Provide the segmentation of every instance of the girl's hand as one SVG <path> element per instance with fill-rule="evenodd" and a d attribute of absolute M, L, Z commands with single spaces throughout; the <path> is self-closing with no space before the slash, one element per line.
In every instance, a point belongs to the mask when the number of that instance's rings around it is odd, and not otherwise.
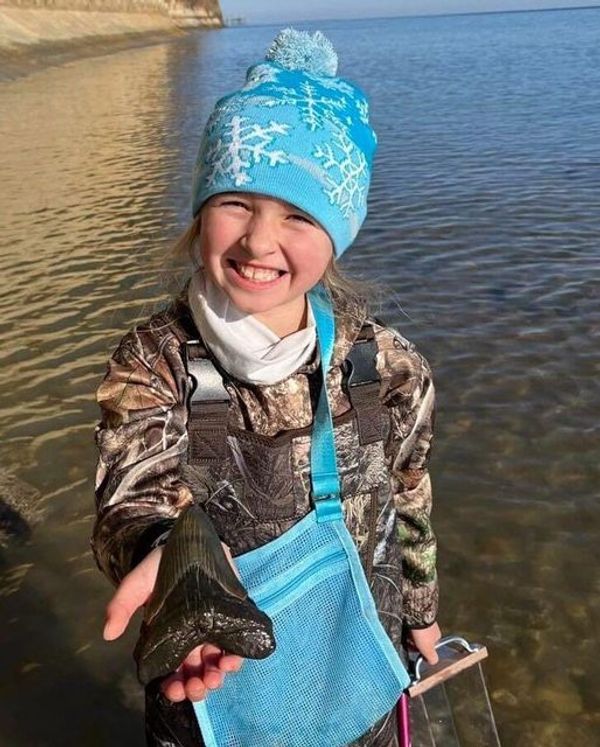
<path fill-rule="evenodd" d="M 164 696 L 174 702 L 179 702 L 187 698 L 193 701 L 203 700 L 209 689 L 216 689 L 222 686 L 225 673 L 239 671 L 243 662 L 243 657 L 231 654 L 227 654 L 214 644 L 204 644 L 192 650 L 176 671 L 164 679 L 160 686 Z M 237 576 L 241 579 L 232 559 L 229 547 L 221 542 L 224 551 Z"/>
<path fill-rule="evenodd" d="M 428 627 L 423 629 L 409 630 L 409 644 L 412 644 L 426 660 L 431 665 L 436 664 L 439 659 L 438 655 L 435 649 L 435 644 L 441 639 L 441 632 L 438 624 L 434 623 Z"/>
<path fill-rule="evenodd" d="M 194 648 L 174 673 L 165 678 L 161 683 L 161 689 L 165 697 L 175 702 L 182 701 L 187 697 L 191 700 L 202 700 L 209 690 L 221 687 L 225 673 L 240 670 L 244 658 L 231 654 L 227 654 L 215 645 L 206 643 Z M 124 578 L 107 606 L 106 619 L 103 636 L 106 641 L 114 640 L 122 635 L 135 612 L 146 603 L 154 587 L 163 550 L 162 546 L 154 549 L 128 574 Z M 223 548 L 234 570 L 239 577 L 228 547 L 222 542 Z"/>
<path fill-rule="evenodd" d="M 192 701 L 202 700 L 210 689 L 216 689 L 222 686 L 224 677 L 227 672 L 239 671 L 243 662 L 243 658 L 232 654 L 227 654 L 214 644 L 203 644 L 192 650 L 176 671 L 161 682 L 162 693 L 171 701 L 178 702 L 187 698 Z"/>

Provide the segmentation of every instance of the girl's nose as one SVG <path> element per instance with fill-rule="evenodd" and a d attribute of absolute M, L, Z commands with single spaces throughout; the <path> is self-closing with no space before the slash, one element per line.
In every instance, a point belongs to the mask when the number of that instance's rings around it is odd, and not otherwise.
<path fill-rule="evenodd" d="M 257 258 L 270 254 L 276 249 L 276 232 L 272 221 L 260 216 L 254 215 L 247 223 L 246 230 L 241 240 L 242 248 L 246 251 L 248 255 Z"/>

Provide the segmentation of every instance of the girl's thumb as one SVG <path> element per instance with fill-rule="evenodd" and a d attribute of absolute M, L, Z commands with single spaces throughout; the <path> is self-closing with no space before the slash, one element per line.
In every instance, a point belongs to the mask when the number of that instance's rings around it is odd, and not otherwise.
<path fill-rule="evenodd" d="M 122 635 L 128 624 L 130 616 L 122 605 L 115 604 L 113 599 L 107 610 L 107 615 L 103 631 L 103 636 L 104 640 L 109 641 L 114 640 Z"/>
<path fill-rule="evenodd" d="M 433 665 L 437 664 L 439 660 L 439 656 L 434 646 L 429 647 L 425 656 L 429 665 Z"/>
<path fill-rule="evenodd" d="M 104 640 L 114 640 L 122 635 L 136 611 L 145 604 L 151 592 L 155 582 L 161 555 L 163 549 L 156 548 L 137 566 L 124 577 L 114 595 L 108 604 L 106 611 L 106 618 L 103 634 Z"/>
<path fill-rule="evenodd" d="M 119 636 L 119 634 L 116 634 L 114 630 L 115 626 L 113 624 L 112 618 L 108 617 L 105 623 L 103 631 L 103 636 L 104 640 L 109 641 L 113 640 Z"/>

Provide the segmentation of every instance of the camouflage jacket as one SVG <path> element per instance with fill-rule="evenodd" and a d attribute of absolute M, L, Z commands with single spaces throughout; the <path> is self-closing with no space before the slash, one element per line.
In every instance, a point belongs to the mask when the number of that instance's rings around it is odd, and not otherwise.
<path fill-rule="evenodd" d="M 99 452 L 96 476 L 96 519 L 90 544 L 99 568 L 117 585 L 147 551 L 152 540 L 171 526 L 181 511 L 193 499 L 189 488 L 183 481 L 178 467 L 186 456 L 189 384 L 181 352 L 182 341 L 199 338 L 184 291 L 164 310 L 126 334 L 107 364 L 107 374 L 96 392 L 102 415 L 94 436 Z M 408 627 L 424 627 L 435 621 L 437 610 L 436 543 L 430 522 L 431 484 L 428 468 L 435 415 L 435 395 L 430 366 L 414 345 L 392 329 L 367 316 L 367 307 L 334 299 L 336 338 L 327 384 L 334 421 L 349 411 L 350 404 L 343 382 L 342 365 L 365 321 L 372 323 L 378 350 L 376 364 L 381 380 L 379 397 L 388 423 L 382 457 L 361 448 L 361 456 L 337 444 L 343 495 L 357 495 L 359 500 L 344 501 L 346 521 L 362 554 L 367 535 L 367 507 L 360 497 L 368 494 L 370 480 L 379 482 L 383 472 L 390 489 L 381 493 L 377 522 L 373 575 L 393 557 L 401 587 L 402 608 L 392 611 Z M 315 405 L 315 382 L 318 376 L 318 353 L 284 381 L 271 385 L 256 385 L 234 380 L 225 383 L 231 398 L 230 415 L 236 427 L 267 438 L 310 426 Z M 238 532 L 224 537 L 226 527 L 217 527 L 222 540 L 231 546 L 234 556 L 276 536 L 292 524 L 274 521 L 271 536 L 256 538 L 236 548 Z M 295 456 L 296 466 L 308 464 L 309 438 L 298 447 L 305 453 Z M 305 468 L 301 479 L 308 483 L 309 477 Z M 384 566 L 379 576 L 387 576 Z"/>
<path fill-rule="evenodd" d="M 333 417 L 345 520 L 356 543 L 370 583 L 382 624 L 399 652 L 404 629 L 431 625 L 437 614 L 436 544 L 430 521 L 431 485 L 428 468 L 434 425 L 435 395 L 430 366 L 414 345 L 392 329 L 367 316 L 366 306 L 334 298 L 336 338 L 327 384 Z M 195 498 L 179 467 L 189 459 L 188 447 L 194 436 L 188 406 L 190 387 L 182 353 L 183 342 L 200 337 L 187 304 L 185 290 L 167 308 L 126 334 L 109 361 L 107 373 L 96 394 L 103 415 L 95 433 L 99 454 L 96 479 L 97 514 L 91 544 L 99 568 L 116 584 L 145 556 L 154 542 L 166 535 L 183 508 Z M 224 382 L 231 399 L 227 419 L 227 437 L 230 453 L 227 476 L 235 486 L 239 505 L 216 501 L 204 505 L 222 540 L 230 546 L 233 557 L 267 542 L 288 529 L 310 510 L 310 432 L 320 378 L 318 352 L 286 380 L 273 385 L 251 385 L 226 376 Z M 365 321 L 371 323 L 377 347 L 376 365 L 381 381 L 376 405 L 382 416 L 381 436 L 366 445 L 361 445 L 344 374 L 344 363 Z M 172 703 L 162 696 L 156 680 L 146 687 L 146 743 L 155 747 L 200 747 L 204 744 L 189 701 Z M 392 710 L 350 747 L 398 747 L 394 714 Z"/>

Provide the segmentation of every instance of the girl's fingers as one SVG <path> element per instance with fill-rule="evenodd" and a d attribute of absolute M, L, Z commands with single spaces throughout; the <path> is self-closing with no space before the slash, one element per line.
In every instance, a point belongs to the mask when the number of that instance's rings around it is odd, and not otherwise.
<path fill-rule="evenodd" d="M 200 680 L 205 690 L 220 687 L 222 683 L 222 675 L 217 666 L 217 661 L 221 654 L 221 650 L 216 645 L 206 643 L 195 649 L 187 656 L 182 665 L 186 685 L 186 693 L 190 687 L 195 695 L 192 699 L 199 699 L 202 695 L 197 680 Z"/>
<path fill-rule="evenodd" d="M 186 697 L 192 701 L 197 701 L 204 698 L 207 691 L 207 687 L 204 681 L 204 669 L 202 653 L 207 644 L 194 648 L 188 655 L 181 666 L 183 677 Z"/>
<path fill-rule="evenodd" d="M 226 653 L 214 644 L 207 643 L 194 648 L 188 655 L 182 663 L 180 669 L 186 667 L 191 674 L 198 673 L 202 667 L 208 664 L 209 668 L 223 672 L 228 671 L 239 671 L 243 663 L 244 658 L 240 656 Z"/>
<path fill-rule="evenodd" d="M 219 661 L 218 665 L 220 670 L 224 672 L 236 672 L 240 670 L 244 660 L 243 657 L 237 656 L 239 655 L 229 654 L 224 652 Z"/>
<path fill-rule="evenodd" d="M 174 681 L 167 686 L 163 688 L 163 693 L 165 697 L 169 700 L 173 702 L 180 702 L 186 699 L 187 696 L 184 683 L 181 681 Z"/>
<path fill-rule="evenodd" d="M 223 684 L 223 674 L 219 668 L 219 662 L 223 653 L 220 648 L 211 644 L 206 644 L 202 649 L 201 653 L 203 665 L 203 680 L 206 687 L 210 689 L 215 689 L 219 687 Z"/>
<path fill-rule="evenodd" d="M 424 656 L 429 665 L 433 665 L 437 663 L 439 659 L 438 653 L 435 648 L 433 640 L 427 640 L 425 641 L 421 641 L 419 648 L 420 653 Z"/>
<path fill-rule="evenodd" d="M 211 689 L 215 689 L 222 686 L 225 673 L 239 671 L 244 660 L 241 656 L 224 653 L 218 646 L 207 643 L 193 649 L 188 655 L 178 670 L 164 679 L 161 685 L 161 689 L 166 698 L 178 702 L 187 698 L 192 701 L 198 701 L 203 699 Z"/>
<path fill-rule="evenodd" d="M 193 676 L 185 681 L 185 696 L 191 701 L 198 701 L 204 699 L 207 693 L 207 689 L 202 679 L 197 676 Z"/>
<path fill-rule="evenodd" d="M 185 699 L 186 696 L 183 670 L 183 666 L 180 666 L 177 670 L 170 675 L 164 678 L 160 684 L 160 688 L 164 696 L 175 702 L 179 702 Z"/>
<path fill-rule="evenodd" d="M 196 671 L 201 667 L 202 663 L 202 650 L 204 647 L 204 643 L 202 645 L 195 647 L 186 657 L 182 663 L 182 669 L 188 668 L 190 672 Z"/>
<path fill-rule="evenodd" d="M 431 665 L 437 664 L 439 660 L 439 656 L 435 648 L 435 644 L 441 639 L 441 632 L 437 623 L 434 623 L 425 628 L 411 630 L 409 634 L 409 645 L 416 648 L 425 659 Z"/>

